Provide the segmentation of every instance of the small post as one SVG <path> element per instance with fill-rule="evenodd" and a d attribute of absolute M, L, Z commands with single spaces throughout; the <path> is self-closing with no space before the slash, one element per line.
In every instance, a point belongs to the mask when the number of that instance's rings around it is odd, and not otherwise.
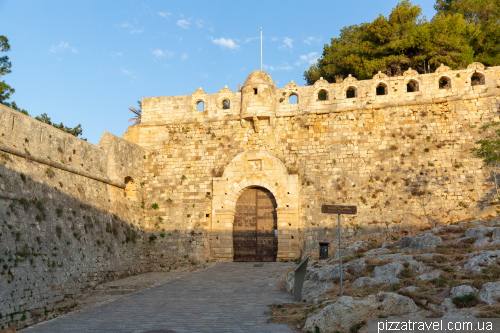
<path fill-rule="evenodd" d="M 261 72 L 263 68 L 262 61 L 262 27 L 260 27 L 261 39 Z"/>
<path fill-rule="evenodd" d="M 340 281 L 340 294 L 341 298 L 343 296 L 342 281 L 342 265 L 341 246 L 341 229 L 340 214 L 338 214 L 338 224 L 339 236 L 338 234 L 339 240 L 339 255 Z"/>

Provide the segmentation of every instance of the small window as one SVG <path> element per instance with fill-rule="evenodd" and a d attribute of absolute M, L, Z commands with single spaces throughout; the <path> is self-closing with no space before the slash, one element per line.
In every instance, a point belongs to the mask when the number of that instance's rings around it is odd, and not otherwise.
<path fill-rule="evenodd" d="M 346 98 L 354 98 L 358 95 L 357 94 L 356 88 L 352 87 L 349 87 L 346 92 Z"/>
<path fill-rule="evenodd" d="M 297 104 L 298 102 L 298 96 L 295 94 L 291 94 L 289 97 L 289 104 Z"/>
<path fill-rule="evenodd" d="M 387 95 L 387 86 L 381 83 L 382 84 L 379 84 L 376 88 L 376 95 L 380 96 L 383 95 Z"/>
<path fill-rule="evenodd" d="M 230 101 L 228 100 L 223 100 L 222 104 L 222 108 L 225 109 L 230 109 Z"/>
<path fill-rule="evenodd" d="M 419 91 L 419 89 L 418 82 L 414 80 L 410 80 L 407 84 L 407 92 L 415 92 Z"/>
<path fill-rule="evenodd" d="M 326 90 L 320 90 L 318 93 L 318 99 L 319 101 L 323 101 L 328 100 L 328 95 Z"/>
<path fill-rule="evenodd" d="M 258 93 L 258 89 L 256 88 L 254 88 L 254 94 L 257 95 Z"/>
<path fill-rule="evenodd" d="M 471 78 L 471 86 L 482 85 L 486 84 L 485 83 L 485 76 L 479 73 L 474 73 Z"/>
<path fill-rule="evenodd" d="M 451 87 L 451 80 L 449 78 L 445 77 L 441 77 L 438 82 L 439 86 L 439 89 L 450 89 Z"/>
<path fill-rule="evenodd" d="M 199 101 L 197 104 L 197 111 L 204 111 L 204 103 L 203 101 Z"/>

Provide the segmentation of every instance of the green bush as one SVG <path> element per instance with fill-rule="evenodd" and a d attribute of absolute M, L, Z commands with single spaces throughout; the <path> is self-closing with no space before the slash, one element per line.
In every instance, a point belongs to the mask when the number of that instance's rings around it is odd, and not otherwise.
<path fill-rule="evenodd" d="M 453 302 L 457 307 L 462 308 L 467 307 L 471 307 L 475 306 L 478 302 L 478 301 L 477 297 L 473 294 L 469 294 L 467 295 L 461 296 L 453 298 Z"/>

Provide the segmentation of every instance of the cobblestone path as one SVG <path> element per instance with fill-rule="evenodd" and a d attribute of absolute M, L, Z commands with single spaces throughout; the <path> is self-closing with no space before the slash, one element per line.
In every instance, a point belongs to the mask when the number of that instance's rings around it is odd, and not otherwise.
<path fill-rule="evenodd" d="M 181 277 L 147 289 L 123 296 L 112 301 L 95 305 L 22 330 L 27 333 L 50 332 L 124 332 L 145 333 L 149 331 L 162 332 L 294 332 L 290 326 L 266 323 L 268 318 L 263 312 L 268 311 L 267 305 L 294 301 L 292 296 L 277 288 L 285 273 L 295 265 L 287 263 L 246 263 L 222 263 L 205 269 L 187 273 Z M 253 267 L 257 264 L 263 267 Z"/>

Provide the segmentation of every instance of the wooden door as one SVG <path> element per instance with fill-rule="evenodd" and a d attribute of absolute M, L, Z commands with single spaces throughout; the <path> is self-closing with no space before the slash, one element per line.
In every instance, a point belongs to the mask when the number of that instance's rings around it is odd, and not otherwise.
<path fill-rule="evenodd" d="M 236 210 L 233 228 L 233 239 L 234 261 L 276 261 L 277 251 L 277 238 L 274 231 L 277 230 L 277 218 L 276 209 L 277 205 L 272 193 L 263 188 L 249 188 L 243 192 L 236 204 Z"/>

